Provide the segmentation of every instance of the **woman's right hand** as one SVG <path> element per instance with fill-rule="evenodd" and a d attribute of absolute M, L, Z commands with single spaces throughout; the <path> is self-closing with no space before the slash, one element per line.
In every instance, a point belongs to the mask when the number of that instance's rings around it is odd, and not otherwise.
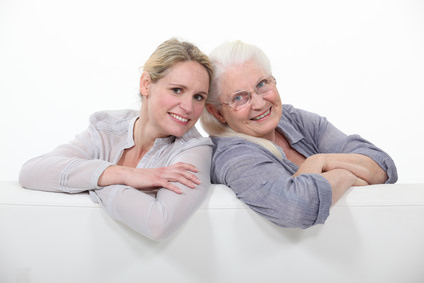
<path fill-rule="evenodd" d="M 194 166 L 187 163 L 180 162 L 167 167 L 155 168 L 148 168 L 144 169 L 140 168 L 134 168 L 116 165 L 111 166 L 106 169 L 100 177 L 97 184 L 102 187 L 105 186 L 117 184 L 127 185 L 140 190 L 151 190 L 159 188 L 164 188 L 175 192 L 181 194 L 182 190 L 171 182 L 177 182 L 190 188 L 194 188 L 200 184 L 200 180 L 194 175 L 199 170 Z"/>

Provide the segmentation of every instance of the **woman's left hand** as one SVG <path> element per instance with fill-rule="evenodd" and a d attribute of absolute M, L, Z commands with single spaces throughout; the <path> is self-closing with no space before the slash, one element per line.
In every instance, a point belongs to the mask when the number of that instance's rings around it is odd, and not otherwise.
<path fill-rule="evenodd" d="M 385 171 L 373 160 L 367 156 L 360 154 L 333 154 L 318 154 L 308 157 L 293 176 L 294 177 L 304 174 L 320 174 L 336 169 L 344 169 L 349 171 L 358 178 L 369 184 L 375 184 L 384 183 L 388 177 Z"/>
<path fill-rule="evenodd" d="M 320 174 L 326 171 L 324 170 L 325 162 L 325 157 L 321 154 L 317 154 L 309 157 L 303 162 L 297 171 L 292 177 L 296 177 L 303 174 Z"/>

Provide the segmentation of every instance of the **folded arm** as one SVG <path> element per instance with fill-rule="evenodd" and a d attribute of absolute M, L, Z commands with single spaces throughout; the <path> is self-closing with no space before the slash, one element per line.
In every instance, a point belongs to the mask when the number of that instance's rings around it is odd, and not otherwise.
<path fill-rule="evenodd" d="M 304 156 L 309 157 L 305 163 L 294 176 L 297 176 L 303 173 L 308 173 L 312 172 L 317 173 L 327 172 L 336 169 L 345 169 L 369 184 L 390 183 L 395 183 L 397 179 L 397 172 L 395 164 L 389 155 L 375 145 L 358 135 L 347 135 L 338 129 L 325 118 L 313 113 L 301 110 L 293 110 L 292 115 L 288 117 L 293 119 L 292 124 L 298 126 L 297 130 L 301 132 L 304 138 L 300 144 L 307 144 L 305 145 L 293 144 L 292 146 L 303 150 Z"/>
<path fill-rule="evenodd" d="M 31 159 L 22 166 L 19 177 L 19 181 L 22 186 L 29 189 L 41 190 L 58 192 L 77 193 L 97 188 L 97 182 L 99 177 L 105 169 L 112 165 L 110 162 L 99 159 L 99 155 L 93 141 L 91 130 L 87 130 L 76 136 L 74 140 L 68 144 L 62 145 L 50 152 Z"/>
<path fill-rule="evenodd" d="M 373 160 L 367 156 L 359 154 L 316 154 L 306 159 L 293 176 L 296 177 L 305 174 L 321 174 L 331 185 L 333 192 L 332 202 L 333 204 L 339 199 L 340 199 L 344 192 L 352 186 L 361 186 L 371 184 L 377 184 L 384 183 L 388 177 L 386 172 Z"/>
<path fill-rule="evenodd" d="M 227 185 L 234 191 L 239 199 L 245 203 L 253 210 L 265 218 L 282 227 L 294 227 L 305 228 L 324 223 L 329 214 L 329 209 L 331 205 L 332 191 L 329 183 L 324 176 L 317 174 L 303 174 L 295 178 L 292 177 L 294 170 L 290 163 L 278 158 L 260 146 L 241 141 L 240 143 L 228 144 L 218 148 L 214 155 L 212 164 L 213 168 L 212 172 L 213 182 Z M 222 143 L 226 142 L 223 138 Z"/>
<path fill-rule="evenodd" d="M 369 184 L 377 184 L 384 183 L 388 177 L 386 172 L 373 160 L 369 157 L 361 154 L 341 154 L 316 154 L 306 159 L 294 176 L 306 173 L 321 173 L 330 171 L 336 169 L 344 169 L 349 171 L 357 177 L 363 180 Z"/>
<path fill-rule="evenodd" d="M 180 162 L 169 166 L 158 168 L 134 168 L 125 166 L 115 165 L 108 167 L 99 178 L 98 185 L 102 187 L 119 184 L 130 186 L 139 189 L 147 191 L 159 188 L 165 188 L 181 194 L 182 190 L 172 182 L 178 182 L 188 187 L 193 188 L 200 184 L 200 179 L 196 177 L 193 173 L 199 172 L 197 168 L 191 164 Z"/>
<path fill-rule="evenodd" d="M 189 218 L 201 204 L 206 197 L 210 184 L 210 161 L 212 150 L 211 145 L 204 145 L 191 148 L 181 153 L 171 162 L 174 164 L 181 162 L 191 164 L 197 168 L 197 172 L 193 172 L 200 184 L 193 189 L 179 182 L 171 182 L 182 192 L 179 194 L 164 188 L 158 189 L 156 196 L 152 193 L 147 193 L 129 186 L 123 185 L 112 185 L 90 192 L 93 197 L 102 205 L 111 217 L 125 224 L 142 235 L 154 240 L 161 240 L 167 238 L 177 230 L 182 224 L 186 222 Z"/>

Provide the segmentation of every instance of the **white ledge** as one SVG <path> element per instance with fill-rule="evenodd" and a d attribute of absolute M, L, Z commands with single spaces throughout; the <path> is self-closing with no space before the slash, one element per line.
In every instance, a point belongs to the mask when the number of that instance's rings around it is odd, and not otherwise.
<path fill-rule="evenodd" d="M 96 283 L 168 282 L 179 283 L 217 283 L 240 282 L 246 283 L 313 282 L 374 283 L 422 282 L 424 255 L 424 184 L 408 184 L 380 185 L 351 188 L 331 210 L 324 225 L 316 225 L 307 229 L 281 228 L 255 213 L 235 197 L 234 193 L 224 185 L 213 185 L 207 199 L 198 211 L 168 240 L 157 242 L 149 240 L 109 217 L 97 204 L 93 203 L 87 193 L 77 194 L 54 193 L 22 189 L 17 182 L 4 182 L 0 183 L 0 282 L 63 283 L 85 282 Z"/>
<path fill-rule="evenodd" d="M 360 187 L 353 187 L 347 191 L 343 197 L 336 203 L 335 207 L 342 206 L 420 206 L 424 205 L 424 184 L 385 184 Z M 73 194 L 48 192 L 24 189 L 16 182 L 10 181 L 0 181 L 0 204 L 8 205 L 57 206 L 86 207 L 99 207 L 99 205 L 91 201 L 87 193 Z M 237 199 L 232 190 L 223 185 L 212 185 L 208 199 L 202 204 L 201 209 L 228 209 L 247 208 L 247 206 Z"/>
<path fill-rule="evenodd" d="M 335 206 L 424 206 L 424 184 L 382 184 L 380 185 L 375 185 L 360 187 L 353 187 L 347 191 L 341 199 L 337 202 Z"/>

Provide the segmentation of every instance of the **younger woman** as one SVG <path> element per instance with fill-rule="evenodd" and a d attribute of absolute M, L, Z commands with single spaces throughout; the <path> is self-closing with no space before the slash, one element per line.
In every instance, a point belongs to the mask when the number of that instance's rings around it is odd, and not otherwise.
<path fill-rule="evenodd" d="M 93 200 L 101 204 L 112 217 L 151 239 L 163 239 L 170 235 L 187 220 L 203 201 L 210 185 L 210 163 L 212 144 L 209 138 L 203 138 L 194 127 L 203 110 L 208 94 L 212 72 L 208 57 L 192 44 L 172 39 L 161 44 L 146 63 L 140 81 L 140 89 L 142 104 L 140 111 L 126 110 L 104 111 L 91 115 L 89 127 L 68 144 L 62 145 L 51 152 L 28 161 L 21 169 L 19 180 L 22 186 L 31 189 L 71 193 L 89 191 Z"/>

